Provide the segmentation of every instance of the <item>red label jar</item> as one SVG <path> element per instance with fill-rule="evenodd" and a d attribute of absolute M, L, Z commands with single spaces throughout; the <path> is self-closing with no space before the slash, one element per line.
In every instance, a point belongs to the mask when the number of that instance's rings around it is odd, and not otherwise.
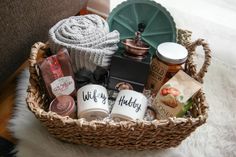
<path fill-rule="evenodd" d="M 184 64 L 187 58 L 188 53 L 187 49 L 183 46 L 179 44 L 171 42 L 166 42 L 161 44 L 157 47 L 156 56 L 155 54 L 152 60 L 151 65 L 151 66 L 148 78 L 146 85 L 146 89 L 151 90 L 154 95 L 158 92 L 162 85 L 175 75 L 178 71 L 182 69 L 182 64 Z"/>

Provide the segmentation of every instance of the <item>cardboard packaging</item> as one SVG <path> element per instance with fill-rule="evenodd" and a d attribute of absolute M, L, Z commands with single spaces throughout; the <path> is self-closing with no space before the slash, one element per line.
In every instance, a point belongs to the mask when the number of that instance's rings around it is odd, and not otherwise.
<path fill-rule="evenodd" d="M 109 74 L 108 88 L 110 89 L 117 90 L 116 86 L 117 86 L 118 83 L 124 82 L 130 84 L 134 90 L 139 92 L 143 92 L 144 86 L 146 83 L 149 71 L 151 59 L 151 55 L 147 54 L 144 59 L 140 60 L 135 59 L 129 57 L 124 54 L 126 54 L 124 49 L 119 49 L 113 56 L 111 60 L 111 64 Z"/>

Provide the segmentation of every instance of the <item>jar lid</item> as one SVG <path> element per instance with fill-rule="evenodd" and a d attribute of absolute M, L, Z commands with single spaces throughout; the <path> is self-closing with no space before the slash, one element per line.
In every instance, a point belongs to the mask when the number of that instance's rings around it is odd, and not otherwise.
<path fill-rule="evenodd" d="M 74 99 L 70 96 L 66 95 L 61 95 L 63 96 L 59 96 L 54 99 L 51 103 L 49 109 L 50 111 L 55 112 L 60 115 L 63 116 L 68 116 L 75 111 L 75 103 Z"/>
<path fill-rule="evenodd" d="M 179 44 L 172 42 L 166 42 L 161 44 L 157 47 L 157 49 L 156 54 L 159 59 L 165 62 L 172 64 L 181 64 L 185 62 L 187 58 L 188 53 L 187 49 L 183 46 Z"/>

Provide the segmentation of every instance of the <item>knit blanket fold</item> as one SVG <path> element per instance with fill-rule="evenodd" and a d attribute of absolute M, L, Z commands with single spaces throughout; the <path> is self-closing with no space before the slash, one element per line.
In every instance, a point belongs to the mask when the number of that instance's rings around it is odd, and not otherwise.
<path fill-rule="evenodd" d="M 60 21 L 52 27 L 49 31 L 49 46 L 53 53 L 55 53 L 62 47 L 66 47 L 70 54 L 72 62 L 73 68 L 76 72 L 83 68 L 93 71 L 95 70 L 97 66 L 105 67 L 109 66 L 111 57 L 115 52 L 118 48 L 116 44 L 120 41 L 119 32 L 115 30 L 111 32 L 109 31 L 109 27 L 106 21 L 101 17 L 97 15 L 91 14 L 90 15 L 78 16 L 74 16 L 64 19 Z"/>

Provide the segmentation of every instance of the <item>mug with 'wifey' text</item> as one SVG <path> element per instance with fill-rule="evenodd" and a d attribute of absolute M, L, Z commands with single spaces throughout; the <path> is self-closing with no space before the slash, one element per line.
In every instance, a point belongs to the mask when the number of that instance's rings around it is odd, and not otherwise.
<path fill-rule="evenodd" d="M 80 88 L 77 93 L 77 97 L 78 117 L 80 118 L 84 118 L 89 121 L 93 120 L 97 120 L 97 119 L 101 120 L 106 117 L 108 117 L 109 113 L 108 100 L 108 96 L 106 88 L 100 85 L 90 84 L 89 84 Z"/>
<path fill-rule="evenodd" d="M 115 103 L 111 112 L 111 117 L 115 120 L 130 120 L 143 119 L 144 117 L 145 112 L 147 108 L 147 98 L 141 93 L 131 90 L 121 90 L 118 95 L 116 99 Z"/>

